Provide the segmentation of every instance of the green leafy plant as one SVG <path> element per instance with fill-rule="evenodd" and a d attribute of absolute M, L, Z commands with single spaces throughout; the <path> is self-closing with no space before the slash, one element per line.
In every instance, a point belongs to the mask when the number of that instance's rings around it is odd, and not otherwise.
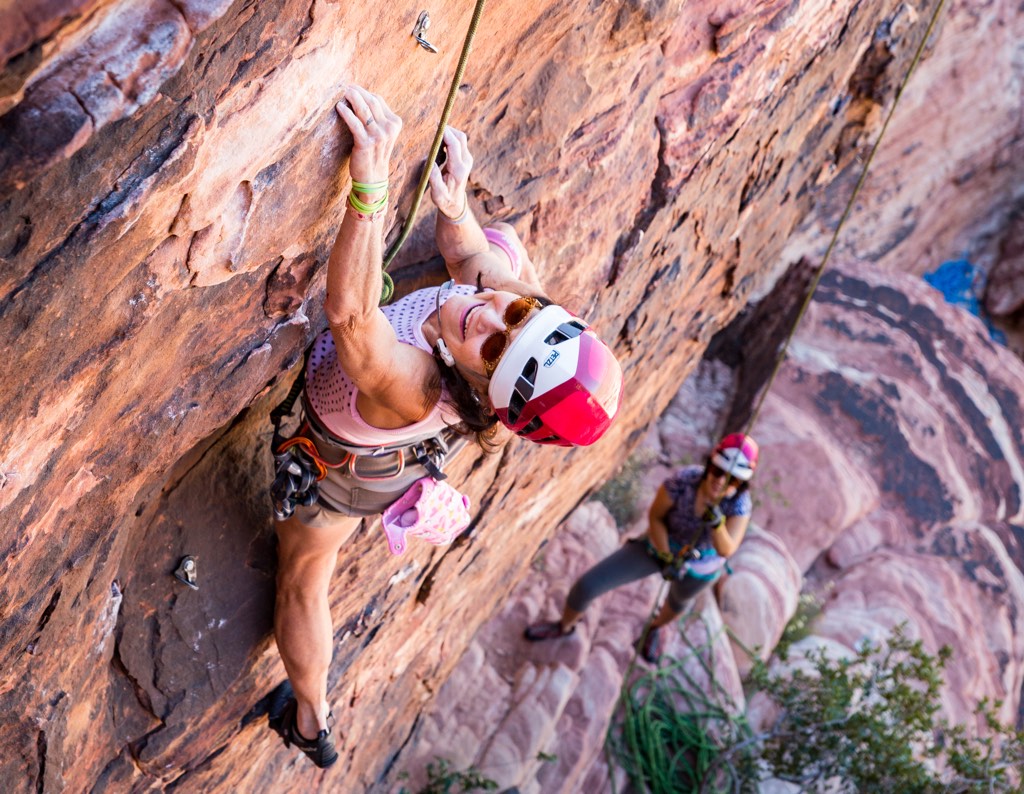
<path fill-rule="evenodd" d="M 882 643 L 864 642 L 851 659 L 832 659 L 821 649 L 808 655 L 809 670 L 795 669 L 783 675 L 773 674 L 765 663 L 756 663 L 750 680 L 782 708 L 781 716 L 761 739 L 762 755 L 774 776 L 803 786 L 827 781 L 844 791 L 957 792 L 986 792 L 1021 791 L 1020 769 L 1024 759 L 1024 734 L 996 719 L 995 705 L 982 700 L 975 711 L 987 729 L 987 735 L 972 735 L 964 725 L 952 725 L 938 717 L 943 671 L 953 651 L 945 645 L 935 657 L 924 650 L 921 640 L 911 641 L 901 625 Z"/>
<path fill-rule="evenodd" d="M 810 635 L 814 620 L 820 615 L 824 603 L 818 595 L 804 592 L 799 596 L 795 613 L 786 626 L 776 648 L 777 655 L 786 653 L 792 644 Z"/>
<path fill-rule="evenodd" d="M 608 743 L 636 786 L 655 792 L 696 792 L 755 791 L 763 780 L 772 777 L 798 785 L 803 791 L 929 793 L 1024 792 L 1024 733 L 996 718 L 999 704 L 981 700 L 975 713 L 984 730 L 972 733 L 965 725 L 952 725 L 937 716 L 944 669 L 952 653 L 947 646 L 932 656 L 900 626 L 883 643 L 864 642 L 850 658 L 831 659 L 822 648 L 807 655 L 802 666 L 775 668 L 756 660 L 748 682 L 749 693 L 762 692 L 778 706 L 778 719 L 765 731 L 754 733 L 744 715 L 735 713 L 723 689 L 715 683 L 711 641 L 701 648 L 691 648 L 711 683 L 699 685 L 676 660 L 637 680 L 624 694 L 622 712 Z"/>
<path fill-rule="evenodd" d="M 472 766 L 464 770 L 457 770 L 453 768 L 450 760 L 436 756 L 435 761 L 428 763 L 427 768 L 428 782 L 415 794 L 462 794 L 466 792 L 483 791 L 495 791 L 498 787 L 498 783 L 486 777 L 478 770 Z M 411 794 L 404 786 L 399 794 Z"/>

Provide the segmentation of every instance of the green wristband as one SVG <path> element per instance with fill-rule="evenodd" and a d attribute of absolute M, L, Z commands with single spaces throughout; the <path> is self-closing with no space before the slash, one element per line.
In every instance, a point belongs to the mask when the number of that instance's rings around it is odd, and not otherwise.
<path fill-rule="evenodd" d="M 354 180 L 352 180 L 352 190 L 368 195 L 383 191 L 387 191 L 388 184 L 387 180 L 375 182 L 365 183 Z"/>
<path fill-rule="evenodd" d="M 371 204 L 369 204 L 357 198 L 354 192 L 349 193 L 348 202 L 356 211 L 368 214 L 373 214 L 384 208 L 387 204 L 389 195 L 385 189 L 383 197 Z"/>

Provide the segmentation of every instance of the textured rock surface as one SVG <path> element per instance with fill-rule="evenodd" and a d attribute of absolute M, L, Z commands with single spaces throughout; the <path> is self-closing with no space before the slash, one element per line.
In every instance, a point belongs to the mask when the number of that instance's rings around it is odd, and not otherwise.
<path fill-rule="evenodd" d="M 838 245 L 836 256 L 851 261 L 877 261 L 886 268 L 923 274 L 949 259 L 966 258 L 987 268 L 997 262 L 1006 224 L 1024 197 L 1024 44 L 1020 6 L 999 0 L 953 1 L 940 18 L 931 44 L 904 93 L 866 183 Z M 851 135 L 879 109 L 871 105 L 902 79 L 904 73 L 883 67 L 892 56 L 891 43 L 910 27 L 926 24 L 932 9 L 906 2 L 880 26 L 853 84 L 858 87 L 841 111 L 847 113 Z M 821 178 L 832 185 L 807 227 L 815 254 L 821 254 L 861 171 L 857 162 L 827 164 Z M 787 262 L 806 252 L 807 238 L 793 237 Z"/>
<path fill-rule="evenodd" d="M 902 622 L 934 652 L 945 643 L 955 648 L 942 696 L 945 717 L 968 722 L 980 697 L 1003 700 L 1002 718 L 1018 719 L 1024 680 L 1024 649 L 1019 622 L 1024 610 L 1024 509 L 1023 364 L 1004 348 L 992 346 L 978 320 L 944 303 L 921 280 L 864 266 L 827 274 L 754 430 L 764 457 L 758 474 L 755 515 L 758 522 L 732 560 L 734 571 L 698 608 L 713 634 L 724 623 L 744 646 L 773 648 L 793 611 L 806 571 L 810 588 L 828 595 L 810 636 L 792 647 L 793 663 L 813 647 L 847 654 L 864 638 L 879 640 Z M 630 659 L 632 641 L 658 590 L 658 577 L 620 589 L 595 602 L 574 637 L 535 646 L 518 639 L 524 625 L 540 616 L 556 615 L 575 576 L 618 544 L 614 529 L 600 504 L 589 502 L 573 513 L 503 609 L 484 626 L 442 690 L 414 740 L 409 756 L 414 781 L 434 756 L 448 756 L 461 768 L 474 764 L 504 785 L 518 785 L 522 791 L 604 791 L 608 773 L 601 740 Z M 719 364 L 707 361 L 685 385 L 651 437 L 673 439 L 665 448 L 653 443 L 649 459 L 661 462 L 702 454 L 703 408 L 694 402 L 695 391 L 730 380 Z M 513 686 L 489 686 L 491 681 L 549 680 L 568 671 L 558 688 L 558 703 L 569 703 L 560 714 L 549 710 L 553 697 L 526 700 Z M 730 682 L 740 703 L 739 676 L 750 666 L 741 648 L 721 641 L 715 648 L 719 681 Z M 535 737 L 549 737 L 547 745 L 516 743 L 505 714 L 527 714 Z M 754 725 L 771 718 L 771 709 L 756 698 L 750 705 Z M 519 751 L 494 762 L 489 746 L 514 743 Z M 865 491 L 863 479 L 846 477 L 850 472 L 874 472 L 879 486 Z M 646 503 L 655 485 L 646 478 L 636 498 Z M 675 635 L 665 650 L 679 657 L 686 649 Z M 699 645 L 701 624 L 691 620 L 685 627 Z M 557 758 L 538 766 L 537 750 Z M 983 411 L 987 421 L 966 421 L 976 411 Z M 648 473 L 663 476 L 666 468 L 655 464 Z M 572 711 L 575 700 L 590 706 Z M 562 690 L 576 680 L 575 693 Z"/>
<path fill-rule="evenodd" d="M 1024 198 L 1011 218 L 998 248 L 998 255 L 989 271 L 984 294 L 984 307 L 994 317 L 1007 336 L 1008 346 L 1024 359 Z"/>
<path fill-rule="evenodd" d="M 1024 366 L 1009 350 L 990 343 L 980 321 L 943 303 L 940 295 L 905 276 L 888 275 L 864 266 L 826 275 L 808 318 L 814 334 L 801 334 L 768 402 L 762 434 L 771 451 L 766 472 L 778 474 L 778 498 L 770 500 L 758 516 L 802 560 L 813 561 L 808 578 L 828 596 L 815 634 L 850 647 L 864 636 L 875 639 L 904 619 L 932 651 L 946 643 L 958 649 L 947 678 L 947 713 L 955 720 L 966 720 L 981 695 L 1004 699 L 1003 718 L 1017 720 L 1024 680 L 1024 649 L 1019 622 L 1024 606 L 1024 553 L 1020 543 L 1024 522 Z M 816 516 L 828 517 L 825 530 L 814 521 L 794 521 L 790 504 L 805 504 L 812 470 L 820 469 L 820 451 L 843 447 L 829 471 L 866 473 L 878 486 L 873 492 L 840 475 L 836 487 L 815 489 Z M 786 414 L 802 413 L 814 437 L 799 437 L 777 419 L 781 405 Z"/>
<path fill-rule="evenodd" d="M 250 790 L 285 780 L 307 788 L 344 781 L 366 789 L 395 765 L 415 723 L 483 620 L 510 590 L 539 546 L 585 493 L 612 472 L 697 361 L 708 339 L 767 281 L 784 243 L 832 177 L 852 165 L 922 34 L 897 0 L 847 2 L 539 4 L 492 0 L 477 40 L 453 122 L 469 131 L 477 156 L 473 199 L 483 215 L 511 220 L 523 233 L 554 295 L 593 320 L 622 356 L 630 392 L 620 422 L 599 448 L 570 452 L 513 445 L 494 457 L 460 456 L 452 471 L 478 508 L 473 538 L 447 551 L 419 548 L 400 561 L 388 557 L 375 526 L 364 527 L 339 563 L 332 605 L 338 637 L 331 692 L 346 740 L 342 764 L 324 775 L 281 747 L 249 711 L 282 673 L 269 633 L 274 559 L 262 488 L 267 478 L 265 410 L 282 394 L 282 378 L 322 320 L 323 265 L 341 210 L 347 147 L 331 108 L 348 80 L 360 81 L 388 97 L 407 123 L 392 182 L 403 215 L 470 15 L 465 5 L 448 1 L 431 10 L 438 57 L 419 49 L 408 35 L 420 6 L 307 2 L 50 0 L 0 11 L 0 319 L 9 375 L 0 384 L 0 709 L 0 780 L 6 790 Z M 409 282 L 436 274 L 426 216 L 400 258 Z M 170 576 L 184 553 L 198 556 L 200 590 L 190 591 Z M 1003 2 L 957 13 L 1006 19 L 1004 43 L 1021 41 Z M 868 51 L 876 34 L 884 36 L 886 59 Z M 982 49 L 966 27 L 955 41 Z M 943 223 L 967 231 L 975 218 Z"/>

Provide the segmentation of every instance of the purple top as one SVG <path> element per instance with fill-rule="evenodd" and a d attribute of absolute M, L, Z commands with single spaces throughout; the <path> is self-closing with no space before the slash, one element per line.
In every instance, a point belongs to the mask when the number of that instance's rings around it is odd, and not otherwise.
<path fill-rule="evenodd" d="M 682 467 L 665 482 L 664 486 L 673 503 L 664 520 L 668 531 L 670 547 L 675 553 L 685 545 L 690 544 L 701 550 L 712 547 L 710 536 L 702 521 L 701 516 L 694 515 L 697 488 L 702 478 L 704 467 L 697 465 Z M 718 506 L 726 517 L 751 515 L 752 509 L 752 500 L 748 490 L 733 496 L 722 499 Z"/>

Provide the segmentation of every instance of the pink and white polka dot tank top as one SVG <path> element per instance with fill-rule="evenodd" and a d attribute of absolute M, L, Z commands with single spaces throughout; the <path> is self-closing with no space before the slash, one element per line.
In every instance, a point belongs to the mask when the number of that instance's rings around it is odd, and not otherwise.
<path fill-rule="evenodd" d="M 402 428 L 387 429 L 371 426 L 360 416 L 356 404 L 358 390 L 341 367 L 331 332 L 326 330 L 316 338 L 309 356 L 306 372 L 306 392 L 309 404 L 322 424 L 334 434 L 355 444 L 370 446 L 390 444 L 430 432 L 442 430 L 446 425 L 459 423 L 459 418 L 438 404 L 424 420 Z M 422 332 L 422 324 L 436 308 L 436 296 L 439 289 L 435 287 L 419 290 L 381 309 L 394 329 L 400 342 L 412 345 L 427 352 L 432 352 Z M 443 296 L 443 302 L 453 295 L 470 295 L 475 293 L 475 288 L 468 285 L 456 285 Z"/>

